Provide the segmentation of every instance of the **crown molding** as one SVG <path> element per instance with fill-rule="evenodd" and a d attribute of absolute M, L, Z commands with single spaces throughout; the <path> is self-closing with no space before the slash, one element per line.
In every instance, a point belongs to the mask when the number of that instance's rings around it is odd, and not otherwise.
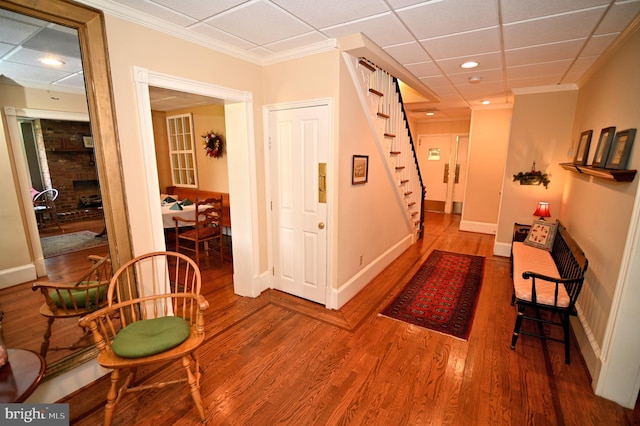
<path fill-rule="evenodd" d="M 571 91 L 575 91 L 579 89 L 578 85 L 573 83 L 565 84 L 542 86 L 522 88 L 516 88 L 512 89 L 512 93 L 515 95 L 534 94 L 556 92 Z"/>

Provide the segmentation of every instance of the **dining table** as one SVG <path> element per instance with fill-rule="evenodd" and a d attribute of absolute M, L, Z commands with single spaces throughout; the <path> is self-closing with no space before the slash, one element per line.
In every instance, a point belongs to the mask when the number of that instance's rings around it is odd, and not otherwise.
<path fill-rule="evenodd" d="M 161 207 L 163 223 L 163 227 L 166 229 L 175 227 L 175 222 L 173 219 L 175 216 L 190 220 L 196 220 L 195 210 L 196 204 L 180 205 L 181 209 L 177 209 L 175 205 L 180 202 L 176 201 L 174 202 L 163 202 Z M 187 222 L 178 222 L 179 227 L 192 226 L 194 225 Z M 204 205 L 200 205 L 198 209 L 202 210 L 207 208 L 210 206 Z"/>

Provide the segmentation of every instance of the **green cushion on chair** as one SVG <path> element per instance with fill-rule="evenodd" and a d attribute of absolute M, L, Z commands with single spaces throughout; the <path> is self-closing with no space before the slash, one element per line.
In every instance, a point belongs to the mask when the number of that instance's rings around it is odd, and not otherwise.
<path fill-rule="evenodd" d="M 78 308 L 89 308 L 95 304 L 96 294 L 100 290 L 99 299 L 100 301 L 104 300 L 108 287 L 108 283 L 98 288 L 93 288 L 88 290 L 89 296 L 89 306 L 86 306 L 86 296 L 87 290 L 82 290 L 82 284 L 88 285 L 97 284 L 97 281 L 91 281 L 87 282 L 83 282 L 78 288 L 78 290 L 72 290 L 71 294 Z M 57 306 L 60 307 L 64 306 L 68 308 L 73 308 L 73 305 L 69 291 L 61 291 L 62 302 L 60 299 L 57 292 L 51 292 L 51 297 Z"/>
<path fill-rule="evenodd" d="M 114 339 L 111 346 L 114 353 L 124 358 L 138 358 L 153 355 L 175 347 L 187 339 L 190 333 L 190 327 L 189 323 L 180 317 L 169 316 L 158 318 L 138 321 L 127 326 L 121 330 Z"/>

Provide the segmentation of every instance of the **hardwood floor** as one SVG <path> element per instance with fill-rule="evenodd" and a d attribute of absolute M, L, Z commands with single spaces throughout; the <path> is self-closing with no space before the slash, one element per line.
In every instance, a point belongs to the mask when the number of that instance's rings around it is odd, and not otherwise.
<path fill-rule="evenodd" d="M 499 424 L 522 425 L 611 425 L 640 424 L 638 413 L 594 395 L 586 368 L 574 343 L 570 365 L 564 364 L 563 345 L 522 335 L 514 352 L 509 347 L 516 311 L 510 304 L 511 288 L 508 259 L 492 256 L 493 236 L 458 231 L 459 216 L 428 213 L 425 237 L 397 259 L 341 310 L 336 311 L 275 291 L 267 291 L 255 299 L 236 296 L 233 292 L 231 264 L 213 261 L 202 265 L 204 294 L 210 304 L 206 317 L 207 341 L 199 352 L 205 371 L 200 385 L 208 424 L 213 425 L 366 425 L 480 425 Z M 484 280 L 469 341 L 464 341 L 377 315 L 409 279 L 433 249 L 486 256 Z M 116 408 L 113 425 L 194 425 L 200 422 L 185 386 L 178 385 L 158 390 L 141 392 L 125 396 Z M 101 425 L 108 381 L 106 377 L 59 402 L 70 403 L 71 423 L 77 425 Z M 138 378 L 151 380 L 165 372 L 163 368 L 141 370 Z"/>

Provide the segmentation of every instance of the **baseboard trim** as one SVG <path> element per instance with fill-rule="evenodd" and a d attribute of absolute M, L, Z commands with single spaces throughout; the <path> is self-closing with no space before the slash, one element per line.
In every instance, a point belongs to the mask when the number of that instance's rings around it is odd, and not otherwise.
<path fill-rule="evenodd" d="M 511 244 L 509 243 L 500 243 L 496 242 L 495 244 L 494 242 L 494 247 L 493 254 L 497 256 L 508 257 L 512 256 L 511 255 Z"/>
<path fill-rule="evenodd" d="M 331 309 L 339 309 L 370 283 L 372 279 L 376 276 L 394 260 L 414 243 L 413 235 L 409 234 L 358 272 L 337 289 L 331 289 L 330 302 L 327 307 Z"/>
<path fill-rule="evenodd" d="M 28 264 L 0 271 L 0 288 L 7 288 L 12 286 L 37 279 L 36 269 L 34 264 Z"/>
<path fill-rule="evenodd" d="M 495 235 L 497 231 L 497 224 L 495 223 L 476 222 L 470 221 L 461 221 L 459 229 L 462 231 L 473 232 Z"/>

